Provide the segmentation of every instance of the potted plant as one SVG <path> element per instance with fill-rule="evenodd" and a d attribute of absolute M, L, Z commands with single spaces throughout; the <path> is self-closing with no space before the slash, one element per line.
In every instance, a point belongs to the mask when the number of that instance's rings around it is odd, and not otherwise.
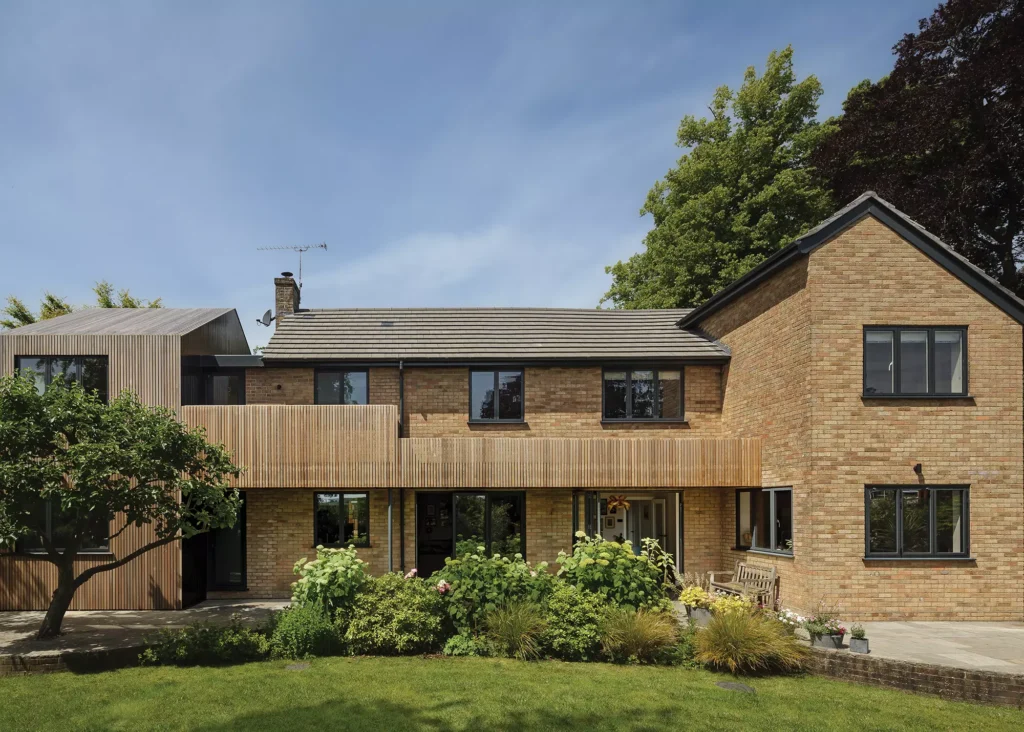
<path fill-rule="evenodd" d="M 849 644 L 851 652 L 869 654 L 869 642 L 866 636 L 865 630 L 863 626 L 859 624 L 854 624 L 851 629 L 851 639 Z"/>
<path fill-rule="evenodd" d="M 712 598 L 702 587 L 692 585 L 685 588 L 680 592 L 679 600 L 686 608 L 689 618 L 697 625 L 702 627 L 708 624 L 711 619 L 711 615 L 710 606 Z"/>
<path fill-rule="evenodd" d="M 818 613 L 805 622 L 805 627 L 811 639 L 811 643 L 813 647 L 833 649 L 842 649 L 846 628 L 840 625 L 839 620 L 830 615 Z"/>

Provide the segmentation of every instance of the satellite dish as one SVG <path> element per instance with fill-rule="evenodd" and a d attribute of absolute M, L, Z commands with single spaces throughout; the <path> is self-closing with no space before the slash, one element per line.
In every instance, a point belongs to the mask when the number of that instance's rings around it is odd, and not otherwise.
<path fill-rule="evenodd" d="M 258 323 L 264 326 L 269 327 L 272 322 L 273 322 L 274 318 L 272 314 L 272 311 L 268 309 L 264 314 L 261 319 L 258 319 Z"/>

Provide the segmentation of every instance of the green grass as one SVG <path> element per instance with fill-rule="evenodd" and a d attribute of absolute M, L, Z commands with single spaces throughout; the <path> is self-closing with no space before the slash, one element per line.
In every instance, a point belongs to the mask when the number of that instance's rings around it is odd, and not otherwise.
<path fill-rule="evenodd" d="M 63 674 L 0 678 L 0 730 L 144 730 L 155 729 L 250 730 L 314 729 L 379 730 L 588 730 L 756 729 L 775 730 L 869 729 L 886 730 L 1024 730 L 1024 711 L 947 702 L 938 699 L 811 677 L 745 679 L 758 693 L 751 695 L 716 688 L 715 683 L 730 677 L 684 669 L 547 662 L 531 663 L 495 659 L 333 658 L 313 660 L 308 671 L 288 671 L 286 662 L 269 662 L 222 668 L 146 668 L 87 675 Z"/>

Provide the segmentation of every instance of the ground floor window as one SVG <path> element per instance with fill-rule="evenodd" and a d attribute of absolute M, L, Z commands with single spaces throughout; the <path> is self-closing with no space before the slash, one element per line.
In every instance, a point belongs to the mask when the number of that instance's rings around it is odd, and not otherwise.
<path fill-rule="evenodd" d="M 58 551 L 63 551 L 72 535 L 73 514 L 62 509 L 59 502 L 48 500 L 40 500 L 30 510 L 29 524 L 35 528 L 37 533 L 20 538 L 15 545 L 18 552 L 46 552 L 43 536 L 51 541 Z M 105 552 L 109 550 L 109 519 L 102 517 L 90 517 L 85 532 L 85 536 L 79 536 L 83 543 L 78 552 Z"/>
<path fill-rule="evenodd" d="M 969 488 L 965 486 L 868 486 L 865 490 L 865 529 L 866 557 L 944 557 L 967 556 L 969 552 Z"/>
<path fill-rule="evenodd" d="M 781 488 L 738 490 L 736 494 L 736 548 L 747 550 L 751 549 L 788 554 L 793 552 L 792 488 Z"/>
<path fill-rule="evenodd" d="M 314 494 L 314 546 L 347 546 L 368 547 L 370 543 L 369 532 L 369 493 L 318 492 Z"/>

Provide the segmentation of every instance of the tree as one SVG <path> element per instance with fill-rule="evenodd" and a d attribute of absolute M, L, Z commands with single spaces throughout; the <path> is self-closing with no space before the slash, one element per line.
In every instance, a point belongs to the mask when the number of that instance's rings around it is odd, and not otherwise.
<path fill-rule="evenodd" d="M 808 156 L 829 129 L 816 123 L 817 101 L 823 90 L 814 75 L 797 83 L 792 64 L 792 47 L 770 54 L 762 77 L 750 66 L 738 91 L 719 86 L 710 105 L 711 118 L 684 117 L 678 130 L 677 145 L 686 151 L 672 170 L 650 190 L 640 215 L 652 214 L 654 226 L 644 239 L 645 251 L 605 269 L 613 276 L 613 284 L 602 300 L 624 308 L 658 308 L 696 306 L 827 216 L 833 210 L 830 194 L 816 182 L 808 165 Z"/>
<path fill-rule="evenodd" d="M 0 545 L 10 545 L 20 539 L 40 548 L 45 559 L 57 566 L 58 582 L 37 638 L 56 636 L 76 590 L 97 574 L 121 567 L 152 549 L 215 528 L 233 526 L 239 504 L 238 492 L 227 487 L 227 477 L 240 474 L 225 448 L 207 443 L 203 429 L 184 426 L 168 408 L 144 406 L 133 393 L 124 392 L 108 404 L 76 383 L 67 388 L 59 381 L 40 394 L 30 380 L 17 376 L 0 377 Z M 74 559 L 84 549 L 106 538 L 113 539 L 132 526 L 152 525 L 155 538 L 147 544 L 108 561 L 93 563 L 75 575 Z"/>
<path fill-rule="evenodd" d="M 919 24 L 919 33 L 906 35 L 894 48 L 897 57 L 892 74 L 876 83 L 865 81 L 850 91 L 841 117 L 834 121 L 836 130 L 812 156 L 812 161 L 839 199 L 852 199 L 868 188 L 877 191 L 1018 295 L 1024 295 L 1021 265 L 1024 248 L 1024 0 L 949 0 Z"/>
<path fill-rule="evenodd" d="M 12 295 L 7 297 L 7 305 L 0 311 L 8 317 L 0 321 L 0 327 L 10 329 L 71 313 L 74 309 L 66 300 L 47 292 L 41 302 L 39 315 L 34 314 L 20 299 Z M 115 299 L 114 286 L 105 280 L 97 282 L 93 289 L 97 299 L 97 306 L 103 308 L 162 308 L 162 298 L 151 301 L 143 300 L 132 296 L 127 289 L 119 290 Z"/>

